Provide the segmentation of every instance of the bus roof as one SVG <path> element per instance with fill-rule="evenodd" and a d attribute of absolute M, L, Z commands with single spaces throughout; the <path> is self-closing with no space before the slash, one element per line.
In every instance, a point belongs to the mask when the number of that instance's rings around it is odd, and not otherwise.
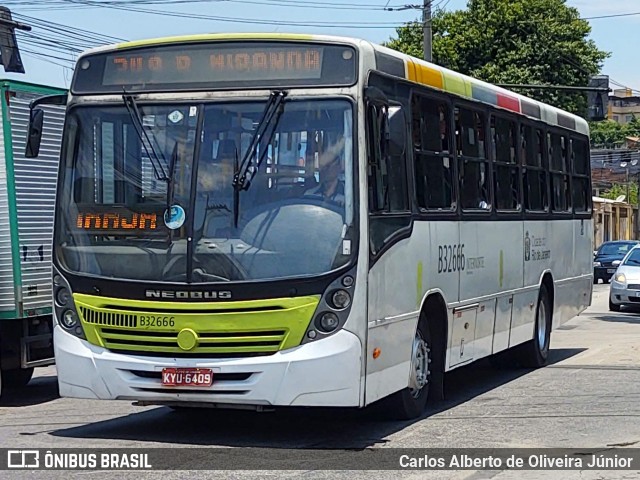
<path fill-rule="evenodd" d="M 404 75 L 399 75 L 399 70 L 395 69 L 392 74 L 406 80 L 459 96 L 491 105 L 555 125 L 570 129 L 588 135 L 589 131 L 588 123 L 582 118 L 547 104 L 539 102 L 531 98 L 482 81 L 368 41 L 350 37 L 281 33 L 220 33 L 218 34 L 202 34 L 154 38 L 109 45 L 89 50 L 83 53 L 80 58 L 94 53 L 173 44 L 232 40 L 295 41 L 310 41 L 348 44 L 358 47 L 368 45 L 376 52 L 401 61 L 404 67 Z"/>

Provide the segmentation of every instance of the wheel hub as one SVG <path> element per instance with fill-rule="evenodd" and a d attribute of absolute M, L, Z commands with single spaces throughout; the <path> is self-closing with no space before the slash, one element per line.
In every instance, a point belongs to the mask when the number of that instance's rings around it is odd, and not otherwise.
<path fill-rule="evenodd" d="M 413 397 L 417 398 L 428 382 L 429 369 L 428 369 L 430 360 L 429 355 L 430 350 L 427 343 L 423 338 L 419 330 L 418 330 L 414 339 L 412 349 L 411 375 L 409 385 L 409 389 Z"/>

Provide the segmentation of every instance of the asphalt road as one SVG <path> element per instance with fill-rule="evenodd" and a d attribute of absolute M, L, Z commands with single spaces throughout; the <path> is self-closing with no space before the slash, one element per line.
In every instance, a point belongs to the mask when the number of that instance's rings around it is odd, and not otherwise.
<path fill-rule="evenodd" d="M 552 334 L 550 366 L 537 370 L 495 370 L 484 360 L 450 373 L 446 379 L 446 401 L 435 405 L 419 421 L 407 422 L 380 421 L 375 412 L 350 410 L 285 410 L 268 413 L 208 410 L 178 413 L 163 407 L 136 407 L 125 401 L 107 402 L 58 398 L 55 367 L 40 369 L 28 387 L 20 392 L 9 392 L 0 402 L 0 448 L 40 448 L 219 447 L 305 448 L 309 449 L 387 447 L 405 448 L 516 447 L 610 448 L 617 446 L 640 448 L 640 311 L 613 313 L 607 309 L 608 284 L 594 286 L 593 306 Z M 189 472 L 189 478 L 337 478 L 408 478 L 502 479 L 512 478 L 615 479 L 638 478 L 639 472 L 564 471 L 558 475 L 548 471 L 466 471 L 318 472 L 301 470 L 286 472 Z M 65 478 L 88 475 L 92 478 L 185 478 L 185 471 L 136 473 L 96 472 L 56 472 L 11 473 L 10 478 Z"/>

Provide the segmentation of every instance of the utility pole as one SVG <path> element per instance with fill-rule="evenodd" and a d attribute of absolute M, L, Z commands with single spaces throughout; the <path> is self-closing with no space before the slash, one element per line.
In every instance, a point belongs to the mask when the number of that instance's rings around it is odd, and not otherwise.
<path fill-rule="evenodd" d="M 430 63 L 432 59 L 432 0 L 423 0 L 423 37 L 424 59 Z"/>
<path fill-rule="evenodd" d="M 13 20 L 10 9 L 0 6 L 0 63 L 4 68 L 5 72 L 25 73 L 24 67 L 20 56 L 15 33 L 16 29 L 26 31 L 30 31 L 31 27 L 25 24 Z"/>

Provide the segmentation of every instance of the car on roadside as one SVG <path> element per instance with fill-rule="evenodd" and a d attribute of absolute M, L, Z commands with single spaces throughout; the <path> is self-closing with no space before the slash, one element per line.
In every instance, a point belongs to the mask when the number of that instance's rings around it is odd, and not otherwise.
<path fill-rule="evenodd" d="M 609 310 L 614 311 L 620 311 L 622 306 L 640 306 L 640 246 L 635 246 L 624 257 L 617 268 L 613 276 L 610 289 L 609 302 Z"/>
<path fill-rule="evenodd" d="M 640 245 L 640 242 L 636 240 L 623 240 L 619 241 L 612 241 L 604 242 L 594 253 L 594 259 L 593 263 L 594 273 L 594 283 L 597 284 L 599 279 L 603 279 L 603 283 L 608 283 L 623 259 L 633 247 Z"/>

